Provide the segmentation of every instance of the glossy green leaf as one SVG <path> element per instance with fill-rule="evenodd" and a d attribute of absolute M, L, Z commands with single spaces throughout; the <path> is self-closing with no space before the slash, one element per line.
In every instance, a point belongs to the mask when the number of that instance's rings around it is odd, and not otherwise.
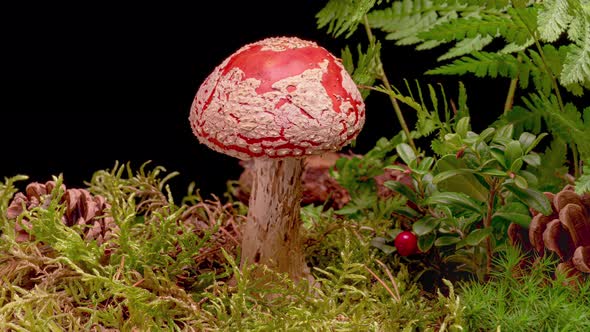
<path fill-rule="evenodd" d="M 519 187 L 523 189 L 529 188 L 528 187 L 528 181 L 524 177 L 520 175 L 516 175 L 514 178 L 514 183 Z"/>
<path fill-rule="evenodd" d="M 539 167 L 541 164 L 541 157 L 536 153 L 530 152 L 532 153 L 526 154 L 528 155 L 523 156 L 523 161 L 527 163 L 529 165 L 535 167 Z"/>
<path fill-rule="evenodd" d="M 393 210 L 393 213 L 400 214 L 398 215 L 404 216 L 408 218 L 415 218 L 418 216 L 418 212 L 415 210 L 409 207 L 404 205 L 405 206 L 402 206 Z"/>
<path fill-rule="evenodd" d="M 465 240 L 466 239 L 461 239 L 460 241 L 455 244 L 455 249 L 460 249 L 466 246 L 467 244 Z"/>
<path fill-rule="evenodd" d="M 415 234 L 419 236 L 421 236 L 431 232 L 440 224 L 440 220 L 431 216 L 427 216 L 427 217 L 421 219 L 417 221 L 412 224 L 412 229 Z"/>
<path fill-rule="evenodd" d="M 473 246 L 477 245 L 491 234 L 492 228 L 486 228 L 484 229 L 477 229 L 471 232 L 465 239 L 466 244 Z"/>
<path fill-rule="evenodd" d="M 439 189 L 443 190 L 463 193 L 476 200 L 481 201 L 487 201 L 488 192 L 487 188 L 483 186 L 473 174 L 465 173 L 448 178 L 445 180 L 439 180 L 437 185 Z M 464 160 L 458 159 L 453 155 L 447 155 L 439 159 L 434 169 L 439 173 L 455 169 L 468 169 Z"/>
<path fill-rule="evenodd" d="M 471 198 L 465 194 L 457 192 L 438 192 L 433 194 L 424 201 L 428 205 L 436 205 L 440 204 L 445 205 L 453 205 L 464 209 L 473 211 L 482 214 L 482 205 L 478 204 Z"/>
<path fill-rule="evenodd" d="M 510 167 L 510 171 L 515 172 L 519 171 L 522 167 L 523 163 L 523 161 L 522 157 L 516 159 L 511 163 Z"/>
<path fill-rule="evenodd" d="M 477 173 L 484 175 L 500 177 L 506 177 L 509 175 L 504 171 L 493 168 L 485 168 L 481 170 Z"/>
<path fill-rule="evenodd" d="M 406 170 L 407 168 L 404 167 L 399 165 L 388 165 L 383 168 L 388 169 L 400 171 L 402 172 Z"/>
<path fill-rule="evenodd" d="M 470 128 L 470 117 L 467 116 L 462 118 L 457 122 L 456 127 L 456 133 L 458 134 L 462 137 L 466 137 L 466 135 Z"/>
<path fill-rule="evenodd" d="M 409 144 L 405 143 L 401 143 L 396 146 L 396 151 L 399 157 L 403 160 L 406 165 L 410 165 L 412 161 L 416 159 L 416 155 L 415 155 L 414 151 Z"/>
<path fill-rule="evenodd" d="M 540 142 L 544 137 L 548 135 L 547 133 L 542 133 L 538 135 L 537 135 L 535 139 L 531 144 L 529 147 L 525 148 L 525 149 L 524 153 L 528 153 L 532 151 Z"/>
<path fill-rule="evenodd" d="M 515 223 L 524 227 L 528 228 L 530 224 L 531 218 L 532 218 L 530 214 L 526 214 L 517 212 L 503 211 L 499 211 L 493 214 L 493 220 L 497 218 L 502 219 L 510 223 Z"/>
<path fill-rule="evenodd" d="M 481 142 L 485 142 L 489 138 L 495 133 L 495 129 L 490 127 L 482 131 L 479 135 L 479 139 Z"/>
<path fill-rule="evenodd" d="M 496 159 L 492 158 L 485 160 L 480 166 L 478 169 L 480 170 L 493 168 L 497 168 L 497 164 L 498 162 Z"/>
<path fill-rule="evenodd" d="M 419 170 L 424 171 L 429 171 L 434 163 L 434 158 L 430 157 L 426 157 L 422 159 L 418 167 Z"/>
<path fill-rule="evenodd" d="M 505 165 L 508 167 L 512 167 L 513 162 L 518 158 L 522 157 L 523 153 L 522 147 L 518 141 L 510 141 L 506 146 L 504 151 Z"/>
<path fill-rule="evenodd" d="M 418 199 L 418 198 L 415 191 L 414 191 L 406 185 L 400 182 L 396 181 L 390 181 L 383 182 L 383 186 L 396 192 L 404 196 L 410 201 L 416 203 L 417 203 Z"/>
<path fill-rule="evenodd" d="M 498 129 L 495 134 L 494 139 L 495 142 L 502 143 L 507 142 L 507 140 L 511 140 L 513 136 L 513 134 L 514 128 L 512 124 L 508 124 Z"/>
<path fill-rule="evenodd" d="M 528 132 L 523 132 L 520 136 L 518 140 L 523 150 L 525 150 L 525 151 L 531 147 L 535 141 L 536 137 L 537 136 Z"/>
<path fill-rule="evenodd" d="M 552 211 L 551 203 L 545 195 L 539 191 L 528 188 L 522 188 L 514 183 L 507 183 L 503 186 L 514 194 L 517 198 L 530 207 L 536 210 L 545 215 L 550 215 Z"/>
<path fill-rule="evenodd" d="M 503 151 L 497 148 L 491 148 L 490 151 L 490 153 L 495 160 L 503 167 L 506 169 L 508 168 L 505 156 Z"/>
<path fill-rule="evenodd" d="M 450 170 L 441 172 L 435 175 L 432 180 L 433 183 L 436 184 L 440 182 L 448 179 L 455 176 L 465 174 L 470 174 L 475 173 L 475 171 L 471 169 L 452 169 Z"/>
<path fill-rule="evenodd" d="M 433 245 L 436 238 L 436 232 L 432 232 L 425 235 L 421 236 L 418 237 L 418 249 L 422 252 L 426 252 L 431 249 Z"/>
<path fill-rule="evenodd" d="M 454 244 L 455 244 L 462 240 L 459 237 L 455 236 L 442 236 L 440 237 L 439 237 L 435 240 L 434 245 L 438 247 L 451 245 Z"/>
<path fill-rule="evenodd" d="M 387 239 L 380 237 L 376 237 L 371 240 L 371 245 L 381 250 L 386 254 L 390 254 L 396 250 L 395 246 L 394 246 L 387 244 Z"/>

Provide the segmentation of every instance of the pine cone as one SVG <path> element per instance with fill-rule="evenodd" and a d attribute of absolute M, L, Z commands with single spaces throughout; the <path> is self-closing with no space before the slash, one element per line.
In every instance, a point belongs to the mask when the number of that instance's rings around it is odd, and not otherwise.
<path fill-rule="evenodd" d="M 179 219 L 180 223 L 184 224 L 184 229 L 178 232 L 192 232 L 202 239 L 206 239 L 206 243 L 201 245 L 198 251 L 193 257 L 194 261 L 194 265 L 185 267 L 183 274 L 176 275 L 177 285 L 186 288 L 192 287 L 195 282 L 198 282 L 199 277 L 214 270 L 219 276 L 226 267 L 226 259 L 222 251 L 222 249 L 234 257 L 238 254 L 236 250 L 241 243 L 241 237 L 240 228 L 245 220 L 245 216 L 239 214 L 231 203 L 222 204 L 218 197 L 213 200 L 205 200 L 189 207 L 183 212 Z M 177 251 L 170 254 L 174 260 L 182 249 L 178 244 Z"/>
<path fill-rule="evenodd" d="M 590 194 L 578 195 L 574 190 L 574 186 L 568 185 L 556 194 L 545 192 L 546 197 L 552 202 L 553 213 L 547 217 L 537 211 L 531 210 L 533 216 L 528 231 L 515 224 L 511 224 L 509 230 L 509 236 L 512 243 L 534 252 L 541 256 L 549 252 L 553 253 L 561 260 L 558 269 L 570 276 L 574 275 L 582 277 L 582 273 L 590 273 Z"/>
<path fill-rule="evenodd" d="M 98 195 L 94 196 L 86 189 L 67 189 L 63 183 L 61 187 L 64 193 L 59 202 L 65 205 L 65 212 L 62 217 L 62 221 L 66 226 L 81 225 L 82 232 L 81 236 L 87 241 L 94 240 L 100 245 L 112 238 L 113 234 L 118 228 L 112 217 L 105 214 L 105 210 L 109 209 L 110 206 L 103 197 Z M 8 219 L 15 219 L 25 211 L 37 207 L 47 208 L 51 200 L 51 193 L 55 187 L 55 181 L 49 181 L 44 184 L 36 182 L 28 184 L 25 190 L 25 194 L 18 192 L 14 197 L 7 210 L 7 215 Z M 17 242 L 21 242 L 32 240 L 32 236 L 27 232 L 32 226 L 29 220 L 22 218 L 22 227 L 20 223 L 15 223 L 15 229 L 17 233 Z"/>

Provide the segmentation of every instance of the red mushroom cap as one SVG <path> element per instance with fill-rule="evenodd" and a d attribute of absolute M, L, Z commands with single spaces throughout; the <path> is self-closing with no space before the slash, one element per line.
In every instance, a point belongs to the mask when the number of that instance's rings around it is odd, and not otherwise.
<path fill-rule="evenodd" d="M 200 142 L 219 152 L 242 159 L 265 156 L 270 158 L 297 157 L 339 150 L 357 136 L 365 122 L 365 106 L 360 92 L 339 59 L 315 43 L 294 37 L 272 37 L 244 46 L 230 56 L 209 75 L 200 87 L 193 102 L 189 119 L 194 133 Z"/>

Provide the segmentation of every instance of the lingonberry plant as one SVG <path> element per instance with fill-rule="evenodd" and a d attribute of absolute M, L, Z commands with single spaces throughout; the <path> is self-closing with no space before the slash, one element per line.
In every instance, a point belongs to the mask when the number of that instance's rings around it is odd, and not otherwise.
<path fill-rule="evenodd" d="M 418 236 L 418 248 L 425 253 L 433 253 L 445 263 L 454 262 L 483 279 L 489 276 L 495 251 L 506 244 L 508 224 L 515 222 L 526 228 L 531 220 L 530 209 L 549 215 L 552 207 L 542 191 L 557 191 L 568 183 L 576 181 L 580 192 L 589 181 L 582 162 L 590 159 L 590 104 L 582 98 L 590 86 L 590 8 L 585 1 L 468 1 L 418 0 L 386 1 L 364 0 L 351 2 L 331 0 L 316 14 L 318 27 L 335 37 L 366 36 L 367 42 L 358 44 L 358 62 L 348 47 L 341 53 L 345 64 L 359 85 L 367 90 L 387 94 L 401 127 L 400 133 L 390 141 L 396 141 L 393 159 L 402 163 L 394 166 L 387 160 L 385 168 L 405 172 L 413 179 L 410 187 L 394 180 L 384 185 L 406 198 L 408 204 L 392 211 L 392 230 L 375 238 L 372 244 L 392 253 L 391 243 L 400 232 L 411 230 Z M 431 77 L 472 76 L 506 83 L 504 107 L 497 110 L 496 118 L 479 133 L 471 131 L 466 87 L 459 81 L 458 98 L 448 99 L 442 85 L 438 88 L 429 83 L 425 90 L 418 83 L 414 88 L 405 78 L 406 94 L 394 85 L 382 61 L 384 47 L 415 47 L 416 51 L 440 52 L 434 64 L 424 72 Z M 407 119 L 416 119 L 412 125 Z M 420 139 L 429 143 L 420 145 Z"/>
<path fill-rule="evenodd" d="M 437 141 L 437 157 L 420 157 L 415 155 L 408 144 L 402 143 L 396 147 L 397 153 L 407 166 L 392 165 L 385 168 L 406 169 L 412 177 L 412 188 L 395 181 L 386 181 L 385 186 L 400 193 L 416 206 L 416 216 L 400 227 L 410 227 L 420 238 L 419 249 L 425 253 L 434 246 L 439 248 L 444 261 L 456 263 L 483 279 L 490 273 L 494 249 L 500 244 L 505 244 L 507 237 L 506 231 L 510 222 L 515 221 L 527 226 L 530 220 L 529 207 L 546 215 L 552 213 L 550 203 L 541 191 L 533 189 L 538 181 L 533 174 L 523 169 L 524 164 L 536 166 L 540 163 L 539 157 L 533 150 L 543 137 L 524 132 L 516 139 L 512 139 L 513 127 L 509 125 L 497 129 L 489 128 L 478 134 L 469 130 L 468 123 L 469 118 L 465 117 L 458 121 L 455 132 L 447 134 Z"/>

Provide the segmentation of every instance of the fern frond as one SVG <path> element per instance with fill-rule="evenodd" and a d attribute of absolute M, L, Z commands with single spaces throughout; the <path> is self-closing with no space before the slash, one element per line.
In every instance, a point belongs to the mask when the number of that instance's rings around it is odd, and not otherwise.
<path fill-rule="evenodd" d="M 427 71 L 426 74 L 437 75 L 462 75 L 468 73 L 472 73 L 478 77 L 484 77 L 488 76 L 494 78 L 499 75 L 505 77 L 516 78 L 519 70 L 519 63 L 516 57 L 510 54 L 501 54 L 486 52 L 475 52 L 470 56 L 465 56 L 458 59 L 449 64 Z"/>
<path fill-rule="evenodd" d="M 552 85 L 552 77 L 554 77 L 553 71 L 551 71 L 552 66 L 556 70 L 560 70 L 560 68 L 555 68 L 555 63 L 558 59 L 550 57 L 555 54 L 549 50 L 549 56 L 553 61 L 547 64 L 547 67 L 546 67 L 542 56 L 536 51 L 531 49 L 528 53 L 528 58 L 525 54 L 521 54 L 522 58 L 526 61 L 523 62 L 529 66 L 528 70 L 535 86 L 535 87 L 545 95 L 549 95 L 551 91 Z M 548 66 L 549 70 L 549 74 L 546 70 Z M 524 75 L 519 76 L 524 78 Z M 546 60 L 549 57 L 545 57 Z"/>
<path fill-rule="evenodd" d="M 352 53 L 347 45 L 341 55 L 343 65 L 350 74 L 357 85 L 372 86 L 379 75 L 379 61 L 381 45 L 378 41 L 370 44 L 365 52 L 363 54 L 360 43 L 357 47 L 358 59 L 355 67 Z M 368 96 L 370 90 L 364 89 L 360 91 L 364 99 Z"/>
<path fill-rule="evenodd" d="M 583 37 L 587 34 L 586 30 L 586 26 L 590 18 L 590 6 L 586 0 L 568 0 L 568 6 L 569 14 L 574 17 L 569 26 L 567 30 L 567 35 L 568 39 L 574 42 L 579 42 L 585 38 Z"/>
<path fill-rule="evenodd" d="M 389 95 L 393 97 L 398 101 L 415 110 L 417 119 L 415 125 L 415 129 L 412 133 L 414 139 L 427 136 L 438 130 L 439 134 L 443 135 L 450 132 L 452 122 L 469 115 L 469 111 L 466 103 L 467 97 L 465 88 L 463 84 L 459 82 L 459 99 L 458 97 L 459 108 L 452 114 L 450 108 L 450 104 L 444 88 L 440 83 L 437 87 L 427 83 L 428 95 L 418 80 L 414 80 L 415 88 L 411 86 L 408 80 L 404 79 L 407 92 L 403 93 L 397 88 L 388 89 L 383 86 L 376 86 L 375 90 Z M 444 120 L 440 119 L 443 114 Z"/>
<path fill-rule="evenodd" d="M 492 126 L 498 128 L 504 125 L 512 124 L 516 133 L 521 133 L 526 131 L 531 132 L 541 132 L 543 118 L 541 113 L 538 113 L 517 105 L 513 107 L 511 111 L 506 113 L 497 120 L 496 120 Z"/>
<path fill-rule="evenodd" d="M 534 44 L 535 40 L 531 38 L 524 44 L 509 43 L 502 48 L 502 49 L 497 52 L 501 54 L 508 53 L 514 53 L 523 51 L 530 47 L 530 46 Z"/>
<path fill-rule="evenodd" d="M 590 166 L 588 165 L 584 165 L 583 168 L 583 173 L 575 182 L 575 191 L 579 194 L 590 193 Z"/>
<path fill-rule="evenodd" d="M 538 23 L 539 21 L 538 29 L 542 40 L 549 42 L 554 42 L 560 37 L 563 32 L 565 32 L 573 18 L 573 17 L 569 12 L 569 0 L 544 0 L 539 10 L 538 15 Z"/>
<path fill-rule="evenodd" d="M 580 20 L 584 25 L 578 39 L 575 44 L 570 45 L 570 48 L 564 62 L 560 77 L 561 84 L 566 85 L 574 83 L 584 84 L 590 81 L 590 13 L 585 18 Z"/>
<path fill-rule="evenodd" d="M 551 112 L 546 112 L 545 117 L 547 124 L 551 131 L 559 133 L 559 137 L 564 137 L 567 141 L 576 143 L 582 157 L 590 156 L 590 131 L 587 131 L 583 124 L 581 114 L 573 104 L 569 103 L 564 106 L 564 112 L 555 111 Z"/>
<path fill-rule="evenodd" d="M 529 43 L 531 39 L 530 25 L 534 23 L 536 13 L 530 8 L 524 9 L 510 10 L 506 13 L 481 13 L 476 15 L 457 18 L 444 23 L 439 24 L 426 31 L 420 33 L 418 37 L 425 40 L 454 41 L 461 41 L 467 38 L 474 38 L 480 35 L 494 38 L 500 36 L 504 37 L 507 42 L 511 42 L 520 45 Z"/>
<path fill-rule="evenodd" d="M 378 0 L 331 0 L 316 14 L 317 24 L 317 28 L 321 29 L 327 26 L 327 32 L 333 36 L 338 37 L 346 32 L 346 38 L 350 37 L 356 30 L 364 15 L 368 13 L 376 4 L 382 2 Z"/>
<path fill-rule="evenodd" d="M 437 59 L 439 61 L 447 60 L 453 58 L 465 55 L 477 51 L 481 51 L 483 48 L 491 43 L 494 37 L 488 35 L 486 36 L 478 35 L 472 38 L 467 38 L 460 41 L 453 47 L 448 51 Z"/>
<path fill-rule="evenodd" d="M 566 183 L 564 175 L 568 173 L 567 160 L 567 144 L 561 139 L 557 138 L 552 140 L 550 144 L 541 155 L 541 165 L 537 167 L 534 173 L 536 174 L 539 181 L 540 186 L 538 189 L 545 191 L 557 192 L 563 188 Z"/>
<path fill-rule="evenodd" d="M 564 141 L 573 143 L 579 152 L 581 158 L 586 158 L 590 157 L 590 121 L 590 107 L 584 110 L 584 116 L 582 119 L 582 113 L 571 103 L 566 104 L 561 112 L 555 94 L 548 97 L 540 94 L 532 94 L 527 98 L 522 98 L 525 105 L 532 111 L 542 115 L 547 125 L 548 130 L 555 136 L 563 139 Z"/>
<path fill-rule="evenodd" d="M 460 1 L 422 0 L 403 0 L 399 1 L 394 1 L 390 7 L 372 11 L 367 14 L 370 26 L 387 33 L 386 39 L 391 40 L 395 40 L 397 45 L 406 45 L 417 44 L 424 41 L 419 35 L 422 32 L 426 31 L 439 24 L 450 21 L 460 16 L 459 12 L 470 12 L 476 10 L 476 6 L 470 6 Z M 425 41 L 428 43 L 420 45 L 420 49 L 429 49 L 438 45 L 441 42 Z"/>
<path fill-rule="evenodd" d="M 464 56 L 453 61 L 452 63 L 435 68 L 426 72 L 426 74 L 453 75 L 463 75 L 467 73 L 471 73 L 478 77 L 490 77 L 495 78 L 499 76 L 511 79 L 518 79 L 521 88 L 526 89 L 529 85 L 531 79 L 536 89 L 545 95 L 549 95 L 553 87 L 553 79 L 560 75 L 567 52 L 564 48 L 557 49 L 548 43 L 541 48 L 542 54 L 532 48 L 524 52 L 520 52 L 515 55 L 510 53 L 474 52 L 470 55 Z"/>
<path fill-rule="evenodd" d="M 455 40 L 459 41 L 468 38 L 473 38 L 479 35 L 488 36 L 496 36 L 500 27 L 511 24 L 508 17 L 485 15 L 477 17 L 466 17 L 460 18 L 438 25 L 427 31 L 420 34 L 420 37 L 425 39 L 444 40 L 449 42 Z"/>

